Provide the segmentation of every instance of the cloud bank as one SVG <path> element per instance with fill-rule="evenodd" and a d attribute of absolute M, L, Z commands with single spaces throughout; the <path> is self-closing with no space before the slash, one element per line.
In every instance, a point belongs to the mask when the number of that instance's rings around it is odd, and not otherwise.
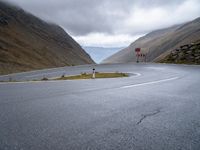
<path fill-rule="evenodd" d="M 120 46 L 127 46 L 137 38 L 153 30 L 168 27 L 177 24 L 183 23 L 194 19 L 200 16 L 200 0 L 147 0 L 101 0 L 102 1 L 94 0 L 26 0 L 6 0 L 11 3 L 15 4 L 43 19 L 57 24 L 61 26 L 81 44 L 85 46 L 109 46 L 113 47 Z"/>

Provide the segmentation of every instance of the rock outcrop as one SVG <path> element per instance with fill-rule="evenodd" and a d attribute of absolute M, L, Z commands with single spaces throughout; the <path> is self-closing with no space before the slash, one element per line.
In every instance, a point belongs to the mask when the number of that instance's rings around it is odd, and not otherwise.
<path fill-rule="evenodd" d="M 162 60 L 161 60 L 158 62 L 165 63 L 179 63 L 183 64 L 181 63 L 188 64 L 200 64 L 200 41 L 198 42 L 197 42 L 189 44 L 183 45 L 176 49 L 171 51 L 171 53 Z"/>

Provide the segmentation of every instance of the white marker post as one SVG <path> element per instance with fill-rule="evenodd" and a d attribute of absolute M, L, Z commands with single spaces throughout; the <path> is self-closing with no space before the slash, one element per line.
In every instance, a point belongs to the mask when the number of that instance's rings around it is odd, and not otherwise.
<path fill-rule="evenodd" d="M 95 68 L 93 68 L 93 73 L 92 78 L 95 79 Z"/>

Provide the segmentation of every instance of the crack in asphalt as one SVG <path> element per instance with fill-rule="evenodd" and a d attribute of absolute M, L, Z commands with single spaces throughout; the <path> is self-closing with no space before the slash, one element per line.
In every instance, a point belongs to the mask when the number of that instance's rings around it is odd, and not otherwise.
<path fill-rule="evenodd" d="M 156 110 L 155 112 L 147 114 L 142 115 L 141 119 L 137 122 L 137 124 L 138 126 L 141 122 L 142 124 L 142 121 L 148 117 L 153 116 L 161 112 L 160 109 Z"/>

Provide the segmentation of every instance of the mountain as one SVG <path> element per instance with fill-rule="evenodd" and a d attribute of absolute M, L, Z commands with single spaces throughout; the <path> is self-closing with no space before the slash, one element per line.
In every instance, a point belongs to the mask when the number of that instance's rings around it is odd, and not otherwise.
<path fill-rule="evenodd" d="M 173 26 L 168 28 L 156 30 L 138 39 L 129 46 L 128 47 L 109 57 L 102 62 L 105 63 L 119 63 L 132 62 L 136 61 L 135 50 L 135 48 L 139 47 L 142 48 L 142 53 L 145 53 L 147 57 L 147 61 L 151 62 L 152 61 L 159 61 L 170 53 L 170 51 L 179 47 L 186 44 L 191 43 L 200 39 L 200 18 L 198 18 L 194 20 L 184 24 L 178 25 Z"/>
<path fill-rule="evenodd" d="M 94 60 L 95 62 L 100 63 L 102 62 L 100 61 L 104 61 L 102 60 L 112 55 L 122 49 L 122 47 L 109 47 L 111 48 L 103 47 L 91 47 L 87 46 L 89 47 L 85 46 L 87 47 L 83 47 L 87 53 L 91 55 L 91 56 Z"/>
<path fill-rule="evenodd" d="M 48 23 L 17 7 L 7 3 L 0 1 L 0 74 L 5 74 L 24 71 L 47 68 L 66 66 L 71 65 L 75 65 L 90 64 L 94 62 L 88 54 L 82 49 L 80 45 L 69 36 L 62 28 L 57 25 Z"/>

